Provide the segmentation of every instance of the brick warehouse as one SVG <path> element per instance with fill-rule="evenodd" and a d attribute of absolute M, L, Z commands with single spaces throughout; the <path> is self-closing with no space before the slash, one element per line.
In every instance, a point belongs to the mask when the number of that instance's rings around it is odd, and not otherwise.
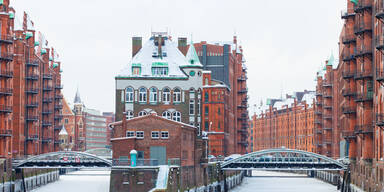
<path fill-rule="evenodd" d="M 5 0 L 0 2 L 1 15 L 1 38 L 0 42 L 1 46 L 0 69 L 0 138 L 2 141 L 0 143 L 2 150 L 0 155 L 2 158 L 21 157 L 59 150 L 59 144 L 58 134 L 61 129 L 54 129 L 61 126 L 61 91 L 62 87 L 61 82 L 61 64 L 56 51 L 48 46 L 48 42 L 41 33 L 35 30 L 32 22 L 27 14 L 18 13 L 11 7 L 9 7 L 9 0 Z"/>
<path fill-rule="evenodd" d="M 208 132 L 210 140 L 210 150 L 212 154 L 224 156 L 234 153 L 245 153 L 247 142 L 248 114 L 247 107 L 246 69 L 242 55 L 241 47 L 237 45 L 235 37 L 234 42 L 218 43 L 210 46 L 204 42 L 187 46 L 187 38 L 179 38 L 176 46 L 166 33 L 153 33 L 149 41 L 143 46 L 141 37 L 133 37 L 132 54 L 133 58 L 128 68 L 123 69 L 116 78 L 116 121 L 122 120 L 123 113 L 127 119 L 138 116 L 146 115 L 154 111 L 164 117 L 196 126 L 201 130 Z M 221 108 L 224 118 L 215 112 L 217 103 L 210 99 L 217 98 L 219 92 L 226 100 L 219 101 L 226 105 Z M 216 78 L 202 77 L 214 68 L 210 66 L 221 66 L 209 73 Z M 222 88 L 227 89 L 224 95 Z M 177 61 L 176 66 L 172 60 Z M 205 96 L 209 100 L 203 100 Z M 211 86 L 213 81 L 215 86 Z"/>
<path fill-rule="evenodd" d="M 298 92 L 293 95 L 287 95 L 285 99 L 270 99 L 266 105 L 259 106 L 257 112 L 252 116 L 250 134 L 250 150 L 257 151 L 265 149 L 285 147 L 287 148 L 304 150 L 306 151 L 315 152 L 314 136 L 315 120 L 314 122 L 315 116 L 314 112 L 315 104 L 315 92 L 311 91 L 305 91 L 303 92 Z"/>

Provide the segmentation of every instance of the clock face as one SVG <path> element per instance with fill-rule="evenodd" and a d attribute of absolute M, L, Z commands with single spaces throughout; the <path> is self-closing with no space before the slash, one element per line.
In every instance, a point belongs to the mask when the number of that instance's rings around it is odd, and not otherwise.
<path fill-rule="evenodd" d="M 191 76 L 195 76 L 195 71 L 190 71 L 189 74 Z"/>

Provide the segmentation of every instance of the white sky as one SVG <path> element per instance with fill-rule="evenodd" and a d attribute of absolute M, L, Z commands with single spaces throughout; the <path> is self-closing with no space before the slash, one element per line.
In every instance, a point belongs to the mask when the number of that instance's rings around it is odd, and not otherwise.
<path fill-rule="evenodd" d="M 333 51 L 336 57 L 338 49 L 338 41 L 343 22 L 341 18 L 341 10 L 346 8 L 347 0 L 235 0 L 79 0 L 11 0 L 11 4 L 19 11 L 26 10 L 34 21 L 36 29 L 44 33 L 48 40 L 50 45 L 57 49 L 62 61 L 63 71 L 64 97 L 72 103 L 78 85 L 81 97 L 87 107 L 93 108 L 103 111 L 114 111 L 115 95 L 115 85 L 114 76 L 131 60 L 131 37 L 136 35 L 144 37 L 144 43 L 149 37 L 151 30 L 158 31 L 164 31 L 168 28 L 174 40 L 178 37 L 193 37 L 194 42 L 205 41 L 232 40 L 235 30 L 244 50 L 248 68 L 248 83 L 250 99 L 250 111 L 253 111 L 253 105 L 267 98 L 279 98 L 282 93 L 315 89 L 315 82 L 316 72 Z"/>

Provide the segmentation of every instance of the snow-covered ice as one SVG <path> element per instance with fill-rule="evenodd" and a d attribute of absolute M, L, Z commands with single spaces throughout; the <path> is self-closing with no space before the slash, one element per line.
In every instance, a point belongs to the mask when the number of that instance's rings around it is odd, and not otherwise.
<path fill-rule="evenodd" d="M 272 172 L 257 171 L 253 171 L 252 177 L 245 178 L 240 186 L 234 188 L 231 192 L 309 192 L 337 192 L 337 187 L 314 178 L 310 178 L 305 175 L 300 175 L 288 173 Z"/>
<path fill-rule="evenodd" d="M 59 180 L 36 189 L 31 192 L 89 192 L 109 192 L 110 175 L 110 171 L 102 170 L 79 170 L 81 171 L 72 172 L 67 175 L 61 175 Z"/>

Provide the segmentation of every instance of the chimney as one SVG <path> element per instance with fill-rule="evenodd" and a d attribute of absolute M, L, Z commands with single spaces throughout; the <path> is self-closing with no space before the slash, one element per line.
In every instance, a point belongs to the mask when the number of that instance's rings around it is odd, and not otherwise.
<path fill-rule="evenodd" d="M 237 44 L 237 36 L 234 36 L 233 39 L 233 43 L 236 44 Z"/>
<path fill-rule="evenodd" d="M 132 57 L 133 57 L 139 52 L 142 47 L 142 37 L 132 37 Z"/>
<path fill-rule="evenodd" d="M 187 38 L 183 37 L 179 37 L 181 38 L 178 38 L 178 49 L 184 54 L 182 55 L 186 55 L 188 50 L 187 47 Z"/>

